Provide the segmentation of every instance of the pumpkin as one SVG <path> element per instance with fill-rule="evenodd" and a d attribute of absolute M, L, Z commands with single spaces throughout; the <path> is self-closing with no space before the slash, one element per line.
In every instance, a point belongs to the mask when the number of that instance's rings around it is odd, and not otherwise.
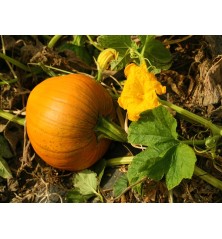
<path fill-rule="evenodd" d="M 94 79 L 84 74 L 72 74 L 68 75 L 52 77 L 41 82 L 32 90 L 27 100 L 26 113 L 26 121 L 27 133 L 31 143 L 36 153 L 48 164 L 56 168 L 71 171 L 78 171 L 90 167 L 104 155 L 108 148 L 110 143 L 109 139 L 102 137 L 98 137 L 95 129 L 99 116 L 107 117 L 112 120 L 115 119 L 115 111 L 112 99 L 110 95 L 103 86 Z"/>

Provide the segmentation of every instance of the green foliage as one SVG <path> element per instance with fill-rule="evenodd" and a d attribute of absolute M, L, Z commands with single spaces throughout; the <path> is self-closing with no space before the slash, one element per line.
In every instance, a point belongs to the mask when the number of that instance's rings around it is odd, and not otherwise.
<path fill-rule="evenodd" d="M 98 46 L 101 48 L 111 48 L 115 49 L 118 53 L 118 59 L 111 62 L 111 69 L 119 70 L 125 67 L 126 64 L 130 61 L 130 57 L 129 50 L 131 47 L 132 43 L 131 36 L 127 35 L 122 35 L 124 36 L 118 35 L 102 35 L 97 38 Z"/>
<path fill-rule="evenodd" d="M 97 174 L 97 178 L 99 184 L 100 183 L 102 178 L 104 174 L 104 172 L 106 165 L 106 161 L 103 157 L 102 159 L 95 163 L 91 168 L 91 170 Z"/>
<path fill-rule="evenodd" d="M 127 187 L 128 185 L 128 180 L 126 174 L 123 174 L 115 183 L 113 189 L 114 197 L 116 197 L 120 196 Z"/>
<path fill-rule="evenodd" d="M 82 170 L 81 172 L 75 174 L 74 178 L 73 179 L 73 184 L 74 188 L 67 193 L 67 201 L 70 202 L 76 203 L 79 202 L 79 203 L 83 202 L 87 202 L 87 200 L 93 197 L 97 197 L 100 201 L 103 201 L 103 199 L 101 195 L 98 190 L 99 185 L 99 181 L 96 173 L 91 170 L 87 169 L 86 170 Z M 101 177 L 101 173 L 100 176 L 98 177 Z"/>
<path fill-rule="evenodd" d="M 115 49 L 118 53 L 118 59 L 113 61 L 111 64 L 111 69 L 119 70 L 125 67 L 129 63 L 133 61 L 140 63 L 140 57 L 146 58 L 148 61 L 148 65 L 152 67 L 151 70 L 152 72 L 157 73 L 164 69 L 165 70 L 170 68 L 172 61 L 172 57 L 170 51 L 159 41 L 155 39 L 155 36 L 149 36 L 143 35 L 137 36 L 139 42 L 135 42 L 130 35 L 102 35 L 97 38 L 98 46 L 101 48 L 111 48 Z"/>
<path fill-rule="evenodd" d="M 1 135 L 0 136 L 0 176 L 4 178 L 12 178 L 12 174 L 10 169 L 6 161 L 4 160 L 13 157 L 13 155 L 10 148 L 8 143 L 6 139 Z"/>
<path fill-rule="evenodd" d="M 176 131 L 177 123 L 176 121 L 168 111 L 165 107 L 161 106 L 158 107 L 152 110 L 148 110 L 144 112 L 139 116 L 141 116 L 140 120 L 136 122 L 132 122 L 129 128 L 129 134 L 128 138 L 130 143 L 141 144 L 148 146 L 153 146 L 161 144 L 159 143 L 163 143 L 167 142 L 168 143 L 173 142 L 177 139 L 178 135 Z"/>
<path fill-rule="evenodd" d="M 158 40 L 152 38 L 147 41 L 144 53 L 144 57 L 148 59 L 151 64 L 151 66 L 153 66 L 157 69 L 161 70 L 165 70 L 169 69 L 172 63 L 172 58 L 171 54 L 169 50 L 165 48 L 165 46 Z"/>
<path fill-rule="evenodd" d="M 12 174 L 10 169 L 7 163 L 1 155 L 0 157 L 0 176 L 6 179 L 12 178 Z"/>
<path fill-rule="evenodd" d="M 97 40 L 99 47 L 104 48 L 112 48 L 116 50 L 121 56 L 125 55 L 125 52 L 130 48 L 132 43 L 131 36 L 129 35 L 102 35 L 98 37 Z"/>
<path fill-rule="evenodd" d="M 165 107 L 160 106 L 154 109 L 144 112 L 138 122 L 131 123 L 129 130 L 129 142 L 133 144 L 141 144 L 147 146 L 147 149 L 136 155 L 129 167 L 127 174 L 130 184 L 134 183 L 146 176 L 155 180 L 161 180 L 165 174 L 166 180 L 166 185 L 169 190 L 177 186 L 184 177 L 190 179 L 193 175 L 196 158 L 194 151 L 191 147 L 181 142 L 177 139 L 177 135 L 176 128 L 177 124 L 175 120 Z"/>
<path fill-rule="evenodd" d="M 155 36 L 151 35 L 139 35 L 138 38 L 139 38 L 141 42 L 141 46 L 145 46 L 147 42 L 151 41 L 155 39 Z"/>
<path fill-rule="evenodd" d="M 77 188 L 82 195 L 92 195 L 97 194 L 96 190 L 97 190 L 98 183 L 97 181 L 97 177 L 96 173 L 95 173 L 90 170 L 84 170 L 81 172 L 76 174 L 73 181 L 75 188 Z"/>
<path fill-rule="evenodd" d="M 196 161 L 196 156 L 192 148 L 186 144 L 180 143 L 175 147 L 174 147 L 172 151 L 170 152 L 169 157 L 171 159 L 171 163 L 168 171 L 166 174 L 166 183 L 169 190 L 173 188 L 179 184 L 183 178 L 191 179 L 193 174 Z"/>
<path fill-rule="evenodd" d="M 89 195 L 82 195 L 79 191 L 78 189 L 73 189 L 69 191 L 66 196 L 67 202 L 72 203 L 86 203 L 88 199 L 89 199 L 93 196 Z"/>
<path fill-rule="evenodd" d="M 86 47 L 78 45 L 75 45 L 71 43 L 65 43 L 63 44 L 58 48 L 59 52 L 62 52 L 66 50 L 69 50 L 75 53 L 75 56 L 83 62 L 88 65 L 90 65 L 94 64 L 93 58 L 92 57 L 89 52 L 86 48 Z"/>

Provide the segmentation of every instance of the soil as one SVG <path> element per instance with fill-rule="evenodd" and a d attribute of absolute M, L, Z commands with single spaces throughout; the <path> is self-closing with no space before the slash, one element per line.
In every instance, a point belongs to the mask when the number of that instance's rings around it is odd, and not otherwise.
<path fill-rule="evenodd" d="M 188 110 L 209 119 L 217 125 L 221 125 L 222 109 L 221 101 L 222 97 L 222 36 L 157 36 L 162 41 L 173 55 L 173 63 L 170 70 L 163 71 L 157 76 L 161 83 L 167 87 L 167 100 Z M 25 107 L 29 93 L 37 84 L 59 69 L 69 72 L 83 72 L 95 75 L 96 67 L 92 59 L 87 62 L 71 50 L 62 50 L 57 47 L 49 49 L 47 45 L 51 36 L 2 36 L 0 48 L 2 52 L 27 66 L 36 66 L 36 72 L 30 73 L 0 58 L 0 81 L 18 78 L 14 83 L 6 84 L 0 84 L 0 109 L 9 111 L 25 118 Z M 11 179 L 0 178 L 0 203 L 35 203 L 52 202 L 56 203 L 67 202 L 66 194 L 73 187 L 72 182 L 74 173 L 53 168 L 42 161 L 34 152 L 28 140 L 24 127 L 0 117 L 0 133 L 7 141 L 14 156 L 8 159 L 7 162 L 13 175 Z M 129 190 L 118 199 L 114 199 L 112 189 L 115 182 L 127 169 L 127 165 L 106 169 L 100 187 L 105 202 L 126 203 L 166 203 L 171 202 L 182 203 L 211 203 L 222 202 L 222 192 L 196 176 L 189 180 L 184 180 L 169 193 L 163 180 L 159 182 L 148 179 L 143 183 L 143 195 L 137 195 L 133 190 Z M 214 160 L 209 153 L 197 153 L 198 160 L 197 165 L 218 179 L 222 181 L 222 157 L 220 148 L 218 148 Z M 181 135 L 188 139 L 194 135 L 205 134 L 205 129 L 190 123 L 176 116 L 178 120 L 178 129 Z M 128 155 L 134 150 L 128 145 L 113 142 L 104 158 L 106 159 Z M 113 74 L 118 81 L 125 78 L 122 70 Z M 85 49 L 93 55 L 97 54 L 92 45 L 86 44 Z M 59 40 L 58 45 L 69 41 L 72 36 L 64 36 Z M 105 83 L 110 84 L 112 78 L 106 77 Z M 45 65 L 53 67 L 48 69 Z M 93 199 L 88 202 L 95 202 Z"/>

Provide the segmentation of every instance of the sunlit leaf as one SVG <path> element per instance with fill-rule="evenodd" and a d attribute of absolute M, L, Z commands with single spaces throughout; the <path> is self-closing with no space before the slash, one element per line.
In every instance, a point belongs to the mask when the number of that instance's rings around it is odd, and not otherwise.
<path fill-rule="evenodd" d="M 147 146 L 147 149 L 136 155 L 128 169 L 127 177 L 131 185 L 146 176 L 157 181 L 162 179 L 165 175 L 167 188 L 171 189 L 179 185 L 183 178 L 191 178 L 193 174 L 196 158 L 194 151 L 191 147 L 181 142 L 177 139 L 177 134 L 176 130 L 177 122 L 169 112 L 162 105 L 152 110 L 144 112 L 141 118 L 136 122 L 131 123 L 129 130 L 129 142 L 135 144 L 141 144 Z"/>
<path fill-rule="evenodd" d="M 170 189 L 174 188 L 176 186 L 181 182 L 183 178 L 190 179 L 191 179 L 193 174 L 196 161 L 196 156 L 192 148 L 189 146 L 185 144 L 180 143 L 172 152 L 169 152 L 169 156 L 168 154 L 164 159 L 171 158 L 171 164 L 169 169 L 166 175 L 166 180 L 167 188 Z"/>
<path fill-rule="evenodd" d="M 90 170 L 86 169 L 76 174 L 73 181 L 74 183 L 74 187 L 77 188 L 82 195 L 90 195 L 97 194 L 97 190 L 96 192 L 98 186 L 98 182 L 96 173 Z"/>
<path fill-rule="evenodd" d="M 161 106 L 160 106 L 150 110 L 146 111 L 139 115 L 141 116 L 139 120 L 130 124 L 129 130 L 129 134 L 128 139 L 130 143 L 137 144 L 141 144 L 152 147 L 161 143 L 167 142 L 168 143 L 172 142 L 174 145 L 174 141 L 177 140 L 178 135 L 176 131 L 177 123 L 176 121 L 165 107 Z"/>

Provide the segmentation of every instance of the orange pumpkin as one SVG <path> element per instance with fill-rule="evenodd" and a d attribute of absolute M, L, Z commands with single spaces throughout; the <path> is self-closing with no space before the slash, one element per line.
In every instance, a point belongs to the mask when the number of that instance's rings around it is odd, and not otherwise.
<path fill-rule="evenodd" d="M 99 116 L 109 117 L 111 119 L 115 119 L 115 112 L 112 99 L 109 94 L 101 84 L 97 82 L 92 78 L 83 74 L 71 74 L 69 75 L 53 77 L 46 80 L 37 85 L 31 92 L 27 101 L 26 114 L 26 119 L 27 133 L 31 143 L 35 151 L 45 162 L 54 167 L 65 170 L 76 171 L 90 167 L 104 155 L 110 145 L 110 140 L 105 138 L 99 138 L 94 130 Z"/>

